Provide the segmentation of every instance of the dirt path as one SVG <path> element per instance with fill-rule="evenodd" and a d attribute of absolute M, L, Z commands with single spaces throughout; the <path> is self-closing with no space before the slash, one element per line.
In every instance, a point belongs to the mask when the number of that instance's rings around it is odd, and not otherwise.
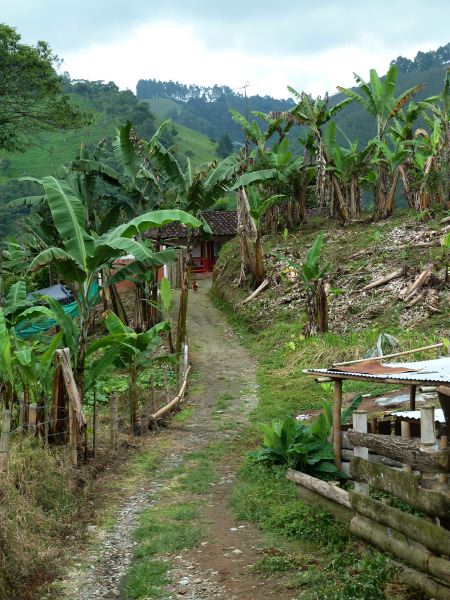
<path fill-rule="evenodd" d="M 159 469 L 160 474 L 181 464 L 185 453 L 205 448 L 209 443 L 226 440 L 236 435 L 235 431 L 247 422 L 247 415 L 257 400 L 254 363 L 228 328 L 224 316 L 213 307 L 208 297 L 209 281 L 202 281 L 196 294 L 191 293 L 188 318 L 192 360 L 199 384 L 190 389 L 189 400 L 193 408 L 193 414 L 184 422 L 173 421 L 159 435 L 164 436 L 169 448 Z M 172 565 L 170 576 L 172 583 L 167 591 L 170 598 L 241 600 L 261 600 L 276 596 L 281 600 L 291 599 L 294 592 L 283 589 L 275 579 L 252 572 L 250 568 L 261 556 L 262 542 L 260 534 L 251 524 L 236 522 L 228 506 L 228 498 L 235 474 L 233 465 L 225 462 L 219 468 L 219 480 L 211 485 L 202 508 L 202 519 L 206 524 L 206 537 L 200 546 L 164 558 Z M 99 535 L 97 548 L 88 558 L 88 568 L 75 569 L 63 586 L 65 600 L 89 600 L 93 598 L 120 598 L 120 581 L 127 571 L 133 554 L 133 530 L 137 527 L 142 511 L 158 502 L 158 495 L 173 483 L 169 480 L 153 478 L 125 499 L 119 510 L 113 528 Z M 223 410 L 218 410 L 218 400 L 227 398 Z M 230 431 L 229 422 L 235 425 Z"/>

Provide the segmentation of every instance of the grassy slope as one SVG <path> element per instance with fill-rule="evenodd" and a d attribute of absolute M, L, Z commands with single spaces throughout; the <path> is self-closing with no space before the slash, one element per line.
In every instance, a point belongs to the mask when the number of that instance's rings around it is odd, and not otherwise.
<path fill-rule="evenodd" d="M 253 425 L 248 434 L 246 450 L 260 445 L 259 423 L 321 407 L 321 398 L 330 398 L 329 386 L 319 386 L 301 372 L 306 367 L 326 365 L 335 360 L 356 358 L 374 345 L 380 332 L 387 331 L 398 338 L 403 348 L 415 347 L 450 336 L 450 316 L 448 312 L 449 289 L 439 290 L 442 312 L 431 316 L 423 307 L 408 309 L 397 299 L 396 284 L 390 292 L 386 289 L 363 294 L 357 291 L 380 272 L 389 273 L 402 264 L 420 269 L 421 265 L 432 258 L 438 266 L 442 255 L 440 248 L 408 248 L 406 252 L 388 252 L 388 248 L 401 233 L 408 235 L 422 228 L 427 230 L 437 226 L 438 220 L 424 226 L 407 219 L 404 215 L 386 222 L 367 226 L 355 224 L 342 231 L 328 221 L 313 220 L 301 231 L 287 239 L 266 237 L 265 250 L 272 275 L 280 271 L 279 254 L 302 258 L 318 233 L 323 228 L 326 236 L 325 256 L 330 261 L 333 284 L 345 289 L 345 293 L 331 300 L 332 333 L 307 339 L 302 336 L 304 304 L 298 286 L 282 281 L 274 285 L 257 300 L 242 306 L 241 302 L 249 290 L 235 287 L 234 282 L 239 265 L 238 244 L 233 241 L 224 248 L 218 266 L 214 290 L 216 301 L 225 311 L 243 342 L 256 358 L 260 401 L 252 416 Z M 232 498 L 232 505 L 239 516 L 256 522 L 263 530 L 305 541 L 318 542 L 319 548 L 309 569 L 296 575 L 294 584 L 305 591 L 298 596 L 303 600 L 326 598 L 332 600 L 380 599 L 403 600 L 422 597 L 410 594 L 392 575 L 392 569 L 383 556 L 348 538 L 344 529 L 329 522 L 323 511 L 314 518 L 304 505 L 296 500 L 292 485 L 285 480 L 282 473 L 270 472 L 246 459 L 243 464 Z M 375 392 L 377 386 L 359 382 L 345 382 L 344 389 L 346 402 L 356 392 Z"/>
<path fill-rule="evenodd" d="M 0 167 L 5 160 L 9 161 L 9 166 L 7 170 L 0 168 L 0 183 L 23 176 L 31 176 L 40 177 L 45 175 L 57 173 L 62 164 L 74 158 L 81 142 L 97 144 L 102 138 L 115 135 L 115 123 L 104 114 L 95 110 L 90 102 L 78 96 L 75 101 L 82 109 L 94 114 L 95 122 L 91 125 L 80 130 L 65 132 L 54 132 L 43 134 L 35 139 L 35 144 L 27 152 L 20 154 L 10 154 L 0 151 Z M 191 151 L 190 159 L 196 165 L 210 161 L 215 158 L 215 144 L 202 134 L 181 125 L 175 124 L 178 135 L 176 142 L 176 148 L 179 153 L 184 155 L 187 151 Z M 159 116 L 156 110 L 155 115 Z"/>

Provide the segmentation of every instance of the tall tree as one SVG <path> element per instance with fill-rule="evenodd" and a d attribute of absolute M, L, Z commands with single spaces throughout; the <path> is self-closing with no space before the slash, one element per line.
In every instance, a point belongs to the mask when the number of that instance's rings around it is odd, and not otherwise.
<path fill-rule="evenodd" d="M 21 36 L 12 28 L 4 24 L 0 25 L 0 148 L 9 151 L 24 151 L 30 143 L 31 134 L 53 129 L 70 129 L 82 126 L 90 122 L 92 118 L 70 103 L 69 98 L 61 93 L 61 80 L 55 72 L 56 57 L 46 42 L 40 41 L 34 46 L 27 45 L 20 42 Z"/>

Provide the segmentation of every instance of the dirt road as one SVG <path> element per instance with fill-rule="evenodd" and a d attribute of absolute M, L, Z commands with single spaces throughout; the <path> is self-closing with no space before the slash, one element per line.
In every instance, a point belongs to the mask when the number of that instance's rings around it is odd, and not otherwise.
<path fill-rule="evenodd" d="M 158 477 L 183 462 L 186 453 L 205 449 L 210 443 L 231 440 L 245 426 L 250 411 L 257 401 L 257 389 L 255 379 L 255 365 L 229 328 L 222 313 L 213 306 L 208 296 L 209 281 L 201 281 L 198 292 L 190 294 L 188 317 L 189 334 L 195 384 L 191 386 L 188 398 L 193 413 L 185 420 L 173 420 L 157 434 L 164 437 L 167 450 L 154 478 L 147 481 L 124 500 L 117 513 L 114 525 L 109 530 L 99 533 L 96 547 L 88 558 L 87 567 L 74 570 L 64 584 L 64 599 L 90 600 L 94 598 L 122 598 L 121 581 L 129 568 L 133 552 L 133 531 L 138 525 L 142 511 L 153 506 L 157 509 L 174 483 L 170 477 Z M 293 592 L 282 588 L 277 579 L 253 572 L 251 568 L 261 555 L 263 543 L 260 533 L 249 523 L 236 522 L 228 505 L 228 499 L 235 475 L 236 464 L 229 458 L 217 463 L 217 478 L 202 495 L 201 518 L 205 526 L 204 541 L 196 547 L 163 557 L 171 566 L 170 575 L 171 583 L 165 591 L 167 598 L 242 600 L 261 600 L 276 596 L 280 600 L 293 599 Z"/>

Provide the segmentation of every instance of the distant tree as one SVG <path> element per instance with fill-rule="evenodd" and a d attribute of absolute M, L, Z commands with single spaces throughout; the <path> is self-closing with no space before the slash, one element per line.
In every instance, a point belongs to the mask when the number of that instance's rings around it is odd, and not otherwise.
<path fill-rule="evenodd" d="M 391 61 L 391 65 L 395 65 L 400 72 L 422 72 L 434 68 L 446 65 L 450 63 L 450 43 L 448 43 L 444 46 L 441 46 L 434 51 L 423 52 L 419 51 L 413 60 L 400 56 L 396 60 Z"/>
<path fill-rule="evenodd" d="M 0 148 L 9 151 L 24 151 L 30 143 L 30 134 L 51 129 L 71 129 L 90 123 L 90 117 L 71 104 L 68 97 L 62 94 L 62 81 L 55 71 L 54 66 L 57 62 L 57 58 L 45 41 L 38 41 L 34 47 L 20 43 L 21 37 L 14 28 L 0 23 Z"/>
<path fill-rule="evenodd" d="M 216 152 L 219 157 L 224 158 L 232 154 L 233 150 L 233 146 L 232 141 L 229 135 L 226 133 L 220 137 L 216 147 Z"/>

